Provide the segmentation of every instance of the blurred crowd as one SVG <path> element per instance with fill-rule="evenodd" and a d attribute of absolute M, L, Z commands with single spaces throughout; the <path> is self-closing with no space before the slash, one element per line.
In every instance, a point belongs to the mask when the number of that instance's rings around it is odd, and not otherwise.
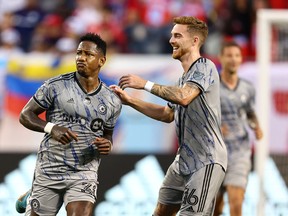
<path fill-rule="evenodd" d="M 234 39 L 242 46 L 244 57 L 254 60 L 255 54 L 255 33 L 256 11 L 260 8 L 288 8 L 287 0 L 274 1 L 270 0 L 40 0 L 16 0 L 10 1 L 0 0 L 0 44 L 2 49 L 9 49 L 18 52 L 70 52 L 75 50 L 79 36 L 88 31 L 98 33 L 108 42 L 108 53 L 160 54 L 171 53 L 171 47 L 168 42 L 170 37 L 172 18 L 176 16 L 191 15 L 206 21 L 209 28 L 209 36 L 203 49 L 203 53 L 212 57 L 217 55 L 221 42 L 226 39 Z"/>

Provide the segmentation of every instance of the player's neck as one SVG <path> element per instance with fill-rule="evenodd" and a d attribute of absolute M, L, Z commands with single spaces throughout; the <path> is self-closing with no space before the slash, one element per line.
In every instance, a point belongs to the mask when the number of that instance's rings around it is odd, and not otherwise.
<path fill-rule="evenodd" d="M 192 64 L 196 61 L 201 57 L 200 53 L 198 52 L 192 53 L 192 52 L 187 55 L 182 57 L 184 58 L 181 59 L 181 63 L 184 70 L 184 73 L 187 73 Z"/>
<path fill-rule="evenodd" d="M 227 73 L 223 71 L 221 73 L 221 78 L 222 82 L 224 82 L 229 88 L 234 89 L 236 86 L 238 82 L 239 78 L 237 74 L 238 73 Z"/>
<path fill-rule="evenodd" d="M 77 77 L 79 81 L 79 82 L 84 90 L 87 92 L 85 93 L 91 93 L 95 91 L 98 87 L 100 83 L 100 81 L 98 77 L 97 78 L 89 77 L 85 77 L 78 75 Z"/>

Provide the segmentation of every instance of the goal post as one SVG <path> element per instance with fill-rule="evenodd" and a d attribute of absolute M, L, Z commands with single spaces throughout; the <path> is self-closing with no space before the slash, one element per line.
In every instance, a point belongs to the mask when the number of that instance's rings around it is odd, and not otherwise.
<path fill-rule="evenodd" d="M 272 49 L 272 25 L 280 23 L 288 23 L 288 10 L 276 9 L 259 9 L 257 12 L 256 35 L 256 51 L 257 73 L 257 77 L 258 85 L 256 96 L 256 104 L 257 114 L 260 123 L 263 130 L 264 135 L 263 139 L 257 142 L 255 156 L 255 167 L 259 180 L 259 197 L 257 209 L 257 216 L 264 216 L 265 214 L 264 174 L 265 168 L 266 163 L 269 152 L 269 142 L 270 138 L 269 129 L 269 119 L 271 103 L 271 99 L 270 76 L 270 71 L 272 59 L 271 57 L 272 55 L 271 51 Z"/>

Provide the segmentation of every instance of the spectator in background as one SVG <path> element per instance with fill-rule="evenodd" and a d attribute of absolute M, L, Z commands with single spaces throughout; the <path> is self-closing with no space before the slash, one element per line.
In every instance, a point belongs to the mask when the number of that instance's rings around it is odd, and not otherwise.
<path fill-rule="evenodd" d="M 101 12 L 104 6 L 104 1 L 102 0 L 93 1 L 91 0 L 75 0 L 75 7 L 71 15 L 67 17 L 64 24 L 67 32 L 68 30 L 72 35 L 72 33 L 77 37 L 87 32 L 87 27 L 93 24 L 98 25 L 102 20 L 102 16 Z"/>
<path fill-rule="evenodd" d="M 237 42 L 241 48 L 242 50 L 242 55 L 246 57 L 247 56 L 249 56 L 250 52 L 249 50 L 252 25 L 252 1 L 248 0 L 236 0 L 234 1 L 230 1 L 229 8 L 229 15 L 230 16 L 226 17 L 225 24 L 223 31 L 224 36 L 225 40 L 233 40 Z"/>
<path fill-rule="evenodd" d="M 126 51 L 126 39 L 122 26 L 121 28 L 122 23 L 118 20 L 116 18 L 112 10 L 113 9 L 108 6 L 104 6 L 101 11 L 102 16 L 102 20 L 99 22 L 88 25 L 86 31 L 95 33 L 97 32 L 101 32 L 102 37 L 104 38 L 107 43 L 108 53 L 122 53 Z"/>
<path fill-rule="evenodd" d="M 220 90 L 222 121 L 221 125 L 225 143 L 227 147 L 228 155 L 228 165 L 222 188 L 218 194 L 214 216 L 221 216 L 224 204 L 223 197 L 225 191 L 227 192 L 230 211 L 230 216 L 242 216 L 242 206 L 249 173 L 251 169 L 251 142 L 247 128 L 249 125 L 255 135 L 256 139 L 261 139 L 263 135 L 259 124 L 257 118 L 254 107 L 255 99 L 255 90 L 251 83 L 238 77 L 239 70 L 242 60 L 241 48 L 238 44 L 232 41 L 233 42 L 226 42 L 222 47 L 219 56 L 222 68 L 220 75 L 221 77 L 221 86 Z"/>
<path fill-rule="evenodd" d="M 15 11 L 22 9 L 22 8 L 26 6 L 25 5 L 26 0 L 16 0 L 10 1 L 4 0 L 0 0 L 0 23 L 2 20 L 2 18 L 4 14 L 9 13 L 13 13 Z"/>
<path fill-rule="evenodd" d="M 63 19 L 59 15 L 53 14 L 47 14 L 43 19 L 38 25 L 35 29 L 32 40 L 33 42 L 30 47 L 30 52 L 40 51 L 41 52 L 53 52 L 55 48 L 55 46 L 58 40 L 63 37 Z"/>
<path fill-rule="evenodd" d="M 14 12 L 13 15 L 14 28 L 19 32 L 20 36 L 20 47 L 26 52 L 30 51 L 32 43 L 31 42 L 33 37 L 34 31 L 45 16 L 45 12 L 43 11 L 39 5 L 39 1 L 37 0 L 26 0 L 26 4 L 24 8 L 20 10 Z"/>
<path fill-rule="evenodd" d="M 140 13 L 137 9 L 133 8 L 128 8 L 125 14 L 124 23 L 124 32 L 126 36 L 127 44 L 127 52 L 130 53 L 141 53 L 139 54 L 147 53 L 146 49 L 147 45 L 149 42 L 147 35 L 148 35 L 148 31 L 145 25 L 141 22 Z"/>
<path fill-rule="evenodd" d="M 225 21 L 228 19 L 229 15 L 228 1 L 224 0 L 213 0 L 210 5 L 206 11 L 207 15 L 207 20 L 209 32 L 209 37 L 208 37 L 204 47 L 204 53 L 212 58 L 213 62 L 217 63 L 219 61 L 217 56 L 218 56 L 220 49 L 219 43 L 220 44 L 221 44 L 223 40 L 223 30 L 225 26 Z"/>

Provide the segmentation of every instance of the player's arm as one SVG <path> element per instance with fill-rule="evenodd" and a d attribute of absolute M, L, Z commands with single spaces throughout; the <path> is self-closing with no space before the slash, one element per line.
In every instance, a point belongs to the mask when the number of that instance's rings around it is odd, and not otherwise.
<path fill-rule="evenodd" d="M 131 98 L 131 100 L 129 100 L 128 105 L 147 116 L 156 120 L 168 123 L 172 122 L 174 119 L 174 112 L 171 108 L 167 106 L 163 106 L 147 102 L 144 101 L 137 98 Z"/>
<path fill-rule="evenodd" d="M 40 106 L 33 98 L 31 98 L 21 111 L 19 120 L 22 125 L 31 130 L 38 132 L 45 132 L 44 129 L 48 122 L 40 118 L 39 115 L 45 111 L 45 109 Z M 77 134 L 71 131 L 67 128 L 56 125 L 54 125 L 54 126 L 50 128 L 50 133 L 52 137 L 53 138 L 63 144 L 65 144 L 69 143 L 73 140 L 78 141 Z"/>
<path fill-rule="evenodd" d="M 134 97 L 132 97 L 126 92 L 117 86 L 110 86 L 111 89 L 119 96 L 121 100 L 124 105 L 128 105 L 147 116 L 156 120 L 165 122 L 169 123 L 173 121 L 174 119 L 174 110 L 167 106 L 163 106 L 147 102 L 144 101 Z"/>
<path fill-rule="evenodd" d="M 113 129 L 106 129 L 105 128 L 103 137 L 98 137 L 94 140 L 93 144 L 97 146 L 98 152 L 102 155 L 107 155 L 112 151 L 113 145 L 113 141 L 112 136 L 113 138 Z"/>
<path fill-rule="evenodd" d="M 130 87 L 128 88 L 142 89 L 146 89 L 147 91 L 147 85 L 148 83 L 153 84 L 149 87 L 149 91 L 153 94 L 163 99 L 179 105 L 186 106 L 195 98 L 199 95 L 201 91 L 200 90 L 198 86 L 192 82 L 189 82 L 185 83 L 183 87 L 171 86 L 166 86 L 158 84 L 152 83 L 138 76 L 129 74 L 128 75 L 122 76 L 119 81 L 119 86 L 123 89 Z"/>
<path fill-rule="evenodd" d="M 47 122 L 43 120 L 38 116 L 45 111 L 45 109 L 38 105 L 33 98 L 31 98 L 26 105 L 25 105 L 20 114 L 20 118 L 19 120 L 22 125 L 31 130 L 39 132 L 44 132 L 44 127 L 46 126 Z"/>
<path fill-rule="evenodd" d="M 183 87 L 170 86 L 166 86 L 157 84 L 154 84 L 151 90 L 151 93 L 168 101 L 184 106 L 186 106 L 191 103 L 193 99 L 197 97 L 200 93 L 201 92 L 198 86 L 195 84 L 191 82 L 186 82 Z"/>
<path fill-rule="evenodd" d="M 258 139 L 258 140 L 262 138 L 263 137 L 263 133 L 258 121 L 256 114 L 254 111 L 251 111 L 247 113 L 247 115 L 248 123 L 250 127 L 254 132 L 256 139 Z"/>

